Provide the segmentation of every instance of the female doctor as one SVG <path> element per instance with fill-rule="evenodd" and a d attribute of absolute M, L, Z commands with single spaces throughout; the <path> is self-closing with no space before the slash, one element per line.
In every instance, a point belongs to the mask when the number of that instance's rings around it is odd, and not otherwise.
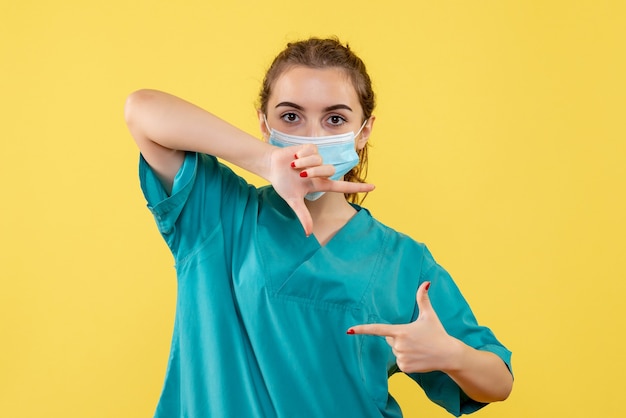
<path fill-rule="evenodd" d="M 263 142 L 202 109 L 164 92 L 143 89 L 129 95 L 125 109 L 126 122 L 140 150 L 140 183 L 158 228 L 175 258 L 178 288 L 176 318 L 166 379 L 154 417 L 401 417 L 400 408 L 388 391 L 388 377 L 397 372 L 406 373 L 423 388 L 428 397 L 456 416 L 475 411 L 488 403 L 506 399 L 512 388 L 510 353 L 486 327 L 480 326 L 454 282 L 422 244 L 380 223 L 358 203 L 358 193 L 367 193 L 375 187 L 364 182 L 367 160 L 367 143 L 374 125 L 374 94 L 363 62 L 347 47 L 335 39 L 310 39 L 289 44 L 275 59 L 267 73 L 261 90 L 258 116 Z M 227 161 L 267 180 L 271 184 L 257 189 L 217 160 Z"/>

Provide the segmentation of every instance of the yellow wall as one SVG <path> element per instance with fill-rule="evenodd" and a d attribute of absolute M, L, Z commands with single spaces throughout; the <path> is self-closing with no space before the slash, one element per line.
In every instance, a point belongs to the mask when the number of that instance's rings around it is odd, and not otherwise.
<path fill-rule="evenodd" d="M 456 279 L 477 313 L 514 352 L 516 386 L 510 399 L 477 413 L 481 417 L 623 417 L 624 333 L 626 174 L 626 81 L 625 5 L 619 1 L 329 1 L 304 2 L 262 1 L 28 1 L 4 1 L 0 8 L 0 179 L 0 417 L 151 417 L 162 384 L 174 315 L 175 284 L 173 262 L 144 205 L 136 176 L 137 152 L 123 123 L 122 110 L 126 94 L 140 87 L 165 89 L 202 105 L 252 133 L 258 133 L 253 105 L 265 67 L 286 41 L 313 35 L 340 35 L 367 61 L 379 96 L 370 178 L 378 187 L 366 202 L 376 217 L 426 243 Z M 444 411 L 430 405 L 417 387 L 403 378 L 392 378 L 393 389 L 409 417 L 445 417 Z"/>

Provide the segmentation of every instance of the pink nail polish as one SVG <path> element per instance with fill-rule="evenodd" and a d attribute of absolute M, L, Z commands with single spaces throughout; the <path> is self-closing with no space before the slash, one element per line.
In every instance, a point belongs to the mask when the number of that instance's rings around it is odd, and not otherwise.
<path fill-rule="evenodd" d="M 346 333 L 350 335 L 356 334 L 355 333 L 355 331 L 351 328 L 349 329 L 348 329 Z"/>
<path fill-rule="evenodd" d="M 300 172 L 300 177 L 304 177 L 303 178 L 308 176 L 307 172 L 305 171 Z"/>

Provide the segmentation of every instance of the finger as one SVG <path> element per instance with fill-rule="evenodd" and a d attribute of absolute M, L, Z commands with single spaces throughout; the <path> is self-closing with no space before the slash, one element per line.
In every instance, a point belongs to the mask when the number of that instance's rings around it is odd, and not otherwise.
<path fill-rule="evenodd" d="M 431 282 L 428 281 L 421 284 L 418 289 L 416 295 L 416 300 L 419 311 L 418 319 L 424 314 L 433 310 L 428 294 L 428 290 L 430 286 Z"/>
<path fill-rule="evenodd" d="M 347 334 L 364 335 L 370 335 L 386 337 L 396 337 L 397 333 L 397 325 L 381 324 L 364 324 L 360 325 L 354 326 L 347 330 Z"/>
<path fill-rule="evenodd" d="M 296 159 L 298 159 L 306 157 L 312 155 L 319 155 L 317 147 L 315 144 L 303 144 L 305 145 L 300 145 L 294 146 L 295 154 Z"/>
<path fill-rule="evenodd" d="M 335 172 L 334 166 L 330 165 L 321 165 L 319 166 L 306 168 L 300 172 L 300 177 L 314 178 L 327 179 L 332 176 Z"/>
<path fill-rule="evenodd" d="M 303 157 L 299 157 L 294 160 L 291 165 L 294 168 L 304 169 L 312 167 L 321 166 L 323 162 L 321 155 L 317 154 L 308 155 Z"/>
<path fill-rule="evenodd" d="M 292 208 L 299 220 L 302 225 L 304 230 L 307 237 L 312 233 L 313 223 L 310 213 L 303 200 L 290 199 L 286 201 L 291 208 Z"/>
<path fill-rule="evenodd" d="M 341 180 L 336 181 L 330 181 L 325 185 L 325 189 L 323 191 L 337 192 L 346 193 L 354 193 L 369 192 L 375 189 L 375 185 L 368 183 L 349 182 Z"/>

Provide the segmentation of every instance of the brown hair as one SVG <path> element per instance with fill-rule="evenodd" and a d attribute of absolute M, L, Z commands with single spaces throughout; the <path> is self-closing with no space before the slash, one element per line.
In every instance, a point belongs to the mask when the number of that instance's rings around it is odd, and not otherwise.
<path fill-rule="evenodd" d="M 265 75 L 259 97 L 259 109 L 266 115 L 268 101 L 272 91 L 273 84 L 283 72 L 294 66 L 303 66 L 311 68 L 321 68 L 336 67 L 345 70 L 351 81 L 357 93 L 363 112 L 363 122 L 371 116 L 375 106 L 375 96 L 372 88 L 372 84 L 364 63 L 357 55 L 353 53 L 348 44 L 344 46 L 337 38 L 309 38 L 309 39 L 292 43 L 288 43 L 285 49 L 277 55 Z M 364 183 L 367 175 L 368 152 L 369 142 L 362 149 L 357 151 L 359 156 L 359 163 L 343 177 L 347 181 Z M 357 194 L 346 194 L 346 200 L 355 203 L 361 203 L 366 197 L 367 193 L 361 198 Z"/>

